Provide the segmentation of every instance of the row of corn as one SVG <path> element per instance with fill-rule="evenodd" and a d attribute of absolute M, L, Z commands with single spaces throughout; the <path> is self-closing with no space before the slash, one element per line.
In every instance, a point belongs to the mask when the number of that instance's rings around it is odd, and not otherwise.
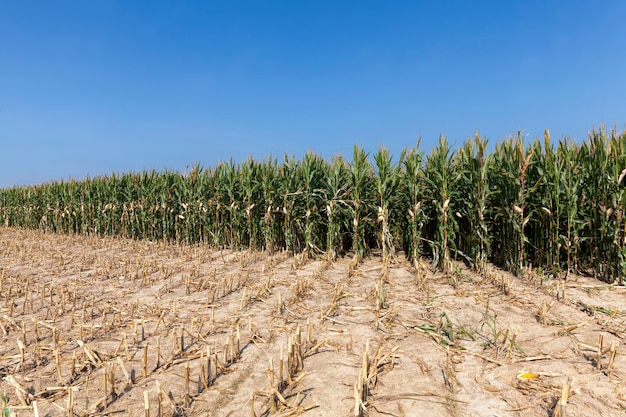
<path fill-rule="evenodd" d="M 443 136 L 427 156 L 417 147 L 407 149 L 395 158 L 383 147 L 372 155 L 355 145 L 351 161 L 338 156 L 329 161 L 312 152 L 297 160 L 293 157 L 223 162 L 209 169 L 197 165 L 185 173 L 148 171 L 0 189 L 0 224 L 65 233 L 124 236 L 140 239 L 163 239 L 191 243 L 200 242 L 218 247 L 284 250 L 309 255 L 334 257 L 349 252 L 360 258 L 374 248 L 391 258 L 397 249 L 402 249 L 414 263 L 422 256 L 431 256 L 435 265 L 449 270 L 452 260 L 461 260 L 480 270 L 487 260 L 520 272 L 529 265 L 553 272 L 590 271 L 607 280 L 622 279 L 626 273 L 626 221 L 625 216 L 626 132 L 602 129 L 591 132 L 587 141 L 581 143 L 565 140 L 553 145 L 547 130 L 543 138 L 526 144 L 521 133 L 503 140 L 489 151 L 487 140 L 477 135 L 454 150 Z"/>

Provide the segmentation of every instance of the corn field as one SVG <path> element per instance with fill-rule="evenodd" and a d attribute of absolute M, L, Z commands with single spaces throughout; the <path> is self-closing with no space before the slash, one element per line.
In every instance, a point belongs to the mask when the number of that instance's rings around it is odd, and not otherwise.
<path fill-rule="evenodd" d="M 349 253 L 360 259 L 373 250 L 382 252 L 383 259 L 392 259 L 396 250 L 403 250 L 414 264 L 423 256 L 431 258 L 436 266 L 448 271 L 453 260 L 462 261 L 480 271 L 488 261 L 522 274 L 528 266 L 556 274 L 588 273 L 608 281 L 622 281 L 626 274 L 626 193 L 623 181 L 626 174 L 626 131 L 599 129 L 590 133 L 588 141 L 578 143 L 562 140 L 555 146 L 546 130 L 543 140 L 525 143 L 521 134 L 500 141 L 492 152 L 487 152 L 487 140 L 478 135 L 454 150 L 443 136 L 428 156 L 417 147 L 404 150 L 395 160 L 383 146 L 373 156 L 357 145 L 350 161 L 338 156 L 329 161 L 316 154 L 308 153 L 300 160 L 290 157 L 220 163 L 211 169 L 195 165 L 188 173 L 151 171 L 56 182 L 0 190 L 0 221 L 6 226 L 89 235 L 104 235 L 205 244 L 220 248 L 266 250 L 271 253 L 282 250 L 330 259 Z"/>

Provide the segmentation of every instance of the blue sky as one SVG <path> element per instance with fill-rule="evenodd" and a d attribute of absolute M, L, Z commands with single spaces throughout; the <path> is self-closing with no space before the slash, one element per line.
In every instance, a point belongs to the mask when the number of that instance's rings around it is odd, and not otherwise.
<path fill-rule="evenodd" d="M 155 168 L 183 170 L 196 162 L 209 167 L 221 160 L 294 154 L 298 157 L 310 149 L 327 157 L 339 153 L 349 156 L 355 142 L 374 152 L 382 143 L 396 155 L 422 137 L 422 150 L 429 152 L 441 133 L 458 146 L 478 130 L 493 143 L 521 129 L 531 140 L 549 127 L 555 140 L 566 136 L 580 141 L 594 125 L 626 127 L 626 33 L 623 29 L 625 1 L 331 1 L 21 1 L 1 3 L 0 9 L 0 187 Z"/>

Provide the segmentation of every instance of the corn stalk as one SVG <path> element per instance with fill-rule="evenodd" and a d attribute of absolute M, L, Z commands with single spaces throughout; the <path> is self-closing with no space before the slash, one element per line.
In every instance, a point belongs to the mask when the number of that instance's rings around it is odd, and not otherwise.
<path fill-rule="evenodd" d="M 346 201 L 348 182 L 348 174 L 346 161 L 339 157 L 334 157 L 330 165 L 326 167 L 327 173 L 325 176 L 325 185 L 323 194 L 327 226 L 326 237 L 326 255 L 327 259 L 332 261 L 336 259 L 339 250 L 343 250 L 342 230 L 346 229 L 345 220 L 345 214 L 346 210 L 349 206 Z"/>
<path fill-rule="evenodd" d="M 404 189 L 403 194 L 408 224 L 406 244 L 408 251 L 409 258 L 413 264 L 416 271 L 418 281 L 421 281 L 420 270 L 419 264 L 423 229 L 427 219 L 425 213 L 423 205 L 423 194 L 425 190 L 425 186 L 423 174 L 423 152 L 419 152 L 419 141 L 415 149 L 405 150 L 401 158 L 404 168 L 402 183 Z"/>
<path fill-rule="evenodd" d="M 321 251 L 317 244 L 317 236 L 321 235 L 322 224 L 320 216 L 320 208 L 322 201 L 323 176 L 325 173 L 325 164 L 323 158 L 309 151 L 298 166 L 299 200 L 299 205 L 303 213 L 298 217 L 304 219 L 304 255 L 307 257 L 314 253 L 319 254 Z"/>
<path fill-rule="evenodd" d="M 473 141 L 469 139 L 460 150 L 456 159 L 459 171 L 457 186 L 458 194 L 465 197 L 458 201 L 460 216 L 459 220 L 460 226 L 467 233 L 461 233 L 459 239 L 462 252 L 466 258 L 477 271 L 482 271 L 487 261 L 490 245 L 487 218 L 487 204 L 490 193 L 488 180 L 489 164 L 489 157 L 486 153 L 487 139 L 481 138 L 477 132 Z"/>
<path fill-rule="evenodd" d="M 353 152 L 353 160 L 349 165 L 348 175 L 349 183 L 349 189 L 348 194 L 353 217 L 352 222 L 353 228 L 352 228 L 354 259 L 357 262 L 364 257 L 367 249 L 367 245 L 365 239 L 365 222 L 368 221 L 368 215 L 370 204 L 371 188 L 372 168 L 368 160 L 368 154 L 361 148 L 355 144 Z"/>
<path fill-rule="evenodd" d="M 455 248 L 455 236 L 457 229 L 457 223 L 453 213 L 456 203 L 454 190 L 456 178 L 455 167 L 453 163 L 454 152 L 450 149 L 446 138 L 441 136 L 438 144 L 427 159 L 424 172 L 424 177 L 428 195 L 433 197 L 430 203 L 430 218 L 434 220 L 433 226 L 434 230 L 432 242 L 433 263 L 447 273 L 451 271 L 451 263 L 450 250 Z"/>
<path fill-rule="evenodd" d="M 382 260 L 383 264 L 387 264 L 395 251 L 393 243 L 393 237 L 390 230 L 390 211 L 396 201 L 396 194 L 400 177 L 401 162 L 394 164 L 388 150 L 382 145 L 374 156 L 377 170 L 377 175 L 375 179 L 376 187 L 376 195 L 378 203 L 377 212 L 377 220 L 380 225 L 379 235 L 379 239 L 382 249 Z"/>

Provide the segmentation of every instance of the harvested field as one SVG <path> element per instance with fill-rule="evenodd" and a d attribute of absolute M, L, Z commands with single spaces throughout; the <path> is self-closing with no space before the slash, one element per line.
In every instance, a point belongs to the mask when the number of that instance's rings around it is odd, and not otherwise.
<path fill-rule="evenodd" d="M 64 416 L 108 415 L 115 416 L 362 416 L 602 416 L 622 414 L 626 408 L 626 363 L 621 342 L 626 326 L 626 288 L 575 275 L 565 281 L 528 272 L 519 278 L 489 265 L 480 276 L 460 264 L 454 264 L 449 274 L 437 272 L 424 260 L 419 275 L 401 253 L 387 268 L 376 255 L 354 265 L 348 257 L 331 262 L 281 253 L 219 251 L 200 245 L 192 246 L 124 239 L 60 235 L 2 227 L 0 231 L 0 370 L 2 388 L 15 415 Z"/>

